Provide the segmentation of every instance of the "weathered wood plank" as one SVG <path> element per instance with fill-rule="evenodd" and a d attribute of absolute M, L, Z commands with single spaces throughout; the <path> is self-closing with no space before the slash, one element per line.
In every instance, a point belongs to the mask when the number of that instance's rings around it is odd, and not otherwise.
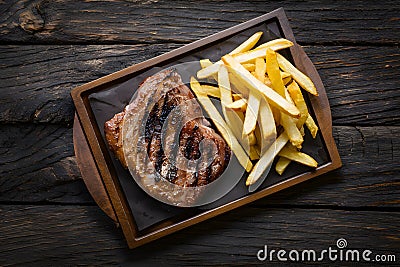
<path fill-rule="evenodd" d="M 400 212 L 350 211 L 315 209 L 266 209 L 250 207 L 243 207 L 235 211 L 217 217 L 134 250 L 128 250 L 121 232 L 102 213 L 97 207 L 71 206 L 0 206 L 0 266 L 15 265 L 102 265 L 168 266 L 219 265 L 224 264 L 242 266 L 260 264 L 256 256 L 258 251 L 267 245 L 269 250 L 273 249 L 296 250 L 301 251 L 311 249 L 319 253 L 324 249 L 337 249 L 336 242 L 340 237 L 347 240 L 347 249 L 372 250 L 374 256 L 378 254 L 394 254 L 398 257 L 400 244 L 399 235 Z M 326 253 L 324 262 L 343 266 L 346 262 L 330 262 Z M 273 262 L 278 262 L 275 254 Z"/>
<path fill-rule="evenodd" d="M 329 174 L 319 177 L 314 180 L 276 194 L 257 202 L 256 205 L 326 205 L 348 207 L 400 207 L 400 180 L 398 174 L 400 170 L 400 127 L 359 127 L 336 126 L 333 131 L 343 163 L 342 168 Z M 54 125 L 3 125 L 0 134 L 0 202 L 41 202 L 74 203 L 93 203 L 81 179 L 75 160 L 72 141 L 72 129 Z"/>
<path fill-rule="evenodd" d="M 84 203 L 94 203 L 86 188 L 81 178 L 74 155 L 71 129 L 54 125 L 25 125 L 2 125 L 0 135 L 0 201 L 15 201 L 38 202 L 50 201 L 71 203 L 75 202 Z"/>
<path fill-rule="evenodd" d="M 150 45 L 52 46 L 0 46 L 0 122 L 47 122 L 72 124 L 74 111 L 72 101 L 69 95 L 72 88 L 126 67 L 179 47 L 179 44 L 164 44 L 160 45 Z M 318 69 L 325 84 L 332 109 L 333 124 L 370 125 L 400 125 L 400 117 L 396 115 L 400 113 L 400 92 L 398 84 L 398 75 L 400 63 L 400 54 L 398 48 L 325 46 L 306 46 L 305 48 Z"/>
<path fill-rule="evenodd" d="M 332 112 L 333 122 L 334 125 L 342 125 L 346 124 L 355 125 L 400 125 L 400 116 L 396 115 L 400 113 L 400 93 L 397 74 L 400 70 L 400 52 L 399 48 L 370 47 L 347 47 L 343 46 L 335 47 L 311 47 L 309 46 L 304 49 L 317 68 L 326 88 Z"/>
<path fill-rule="evenodd" d="M 161 45 L 105 46 L 0 46 L 0 122 L 24 122 L 28 121 L 62 123 L 72 125 L 74 113 L 74 107 L 69 93 L 73 88 L 116 71 L 176 48 L 176 44 L 165 44 Z"/>
<path fill-rule="evenodd" d="M 84 1 L 51 1 L 37 0 L 31 1 L 4 1 L 0 6 L 0 42 L 37 43 L 127 43 L 190 42 L 225 29 L 261 15 L 280 7 L 284 7 L 295 34 L 301 43 L 358 43 L 381 44 L 398 44 L 400 38 L 398 18 L 400 7 L 397 1 L 352 1 L 351 5 L 345 5 L 341 3 L 327 0 L 320 0 L 310 3 L 306 1 L 207 1 L 200 4 L 196 1 L 176 1 L 172 4 L 168 1 Z"/>

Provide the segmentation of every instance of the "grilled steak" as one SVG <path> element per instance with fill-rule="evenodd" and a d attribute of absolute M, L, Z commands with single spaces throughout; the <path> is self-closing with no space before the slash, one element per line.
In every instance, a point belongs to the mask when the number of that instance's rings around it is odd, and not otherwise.
<path fill-rule="evenodd" d="M 203 116 L 202 111 L 193 94 L 188 87 L 184 85 L 179 74 L 173 70 L 165 70 L 146 79 L 140 86 L 134 99 L 122 112 L 117 114 L 110 120 L 105 123 L 105 135 L 109 147 L 125 168 L 129 167 L 130 171 L 140 178 L 144 185 L 161 194 L 167 194 L 161 191 L 167 190 L 160 180 L 168 181 L 173 184 L 186 188 L 206 185 L 218 178 L 224 171 L 229 161 L 231 151 L 224 139 L 212 129 L 210 124 Z M 129 140 L 129 144 L 123 144 L 123 140 Z"/>

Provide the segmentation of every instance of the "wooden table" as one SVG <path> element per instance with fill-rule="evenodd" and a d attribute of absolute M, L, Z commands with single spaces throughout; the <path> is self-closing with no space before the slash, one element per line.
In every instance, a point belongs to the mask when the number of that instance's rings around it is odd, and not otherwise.
<path fill-rule="evenodd" d="M 280 1 L 271 3 L 254 1 L 211 1 L 200 3 L 190 0 L 173 3 L 166 1 L 13 1 L 0 1 L 0 265 L 108 265 L 112 264 L 159 265 L 241 265 L 260 264 L 255 254 L 266 245 L 271 249 L 321 250 L 336 246 L 336 239 L 345 238 L 349 249 L 370 249 L 375 254 L 394 254 L 400 262 L 400 103 L 399 76 L 400 6 L 397 1 L 354 1 L 342 4 L 318 0 L 312 2 Z M 263 14 L 281 6 L 285 9 L 296 37 L 316 66 L 324 82 L 332 109 L 334 135 L 343 163 L 341 169 L 179 232 L 134 250 L 128 250 L 121 231 L 95 204 L 82 181 L 73 151 L 72 134 L 74 108 L 69 94 L 72 88 Z"/>

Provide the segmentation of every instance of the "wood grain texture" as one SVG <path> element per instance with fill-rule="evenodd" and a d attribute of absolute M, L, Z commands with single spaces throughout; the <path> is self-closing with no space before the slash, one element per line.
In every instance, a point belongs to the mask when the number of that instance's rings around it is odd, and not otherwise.
<path fill-rule="evenodd" d="M 69 92 L 75 87 L 155 56 L 171 50 L 178 45 L 168 45 L 113 46 L 0 46 L 0 122 L 25 122 L 30 121 L 41 122 L 64 123 L 72 126 L 74 113 L 74 108 Z"/>
<path fill-rule="evenodd" d="M 302 43 L 337 43 L 399 44 L 400 35 L 398 19 L 400 8 L 398 1 L 352 1 L 351 5 L 344 5 L 340 2 L 321 0 L 310 2 L 304 1 L 206 1 L 199 3 L 195 1 L 174 1 L 173 5 L 168 1 L 110 1 L 67 1 L 25 0 L 23 1 L 4 1 L 0 6 L 0 42 L 5 43 L 141 43 L 177 42 L 187 43 L 228 28 L 271 11 L 280 7 L 284 7 L 296 37 Z"/>
<path fill-rule="evenodd" d="M 312 249 L 320 251 L 329 247 L 336 248 L 336 240 L 343 237 L 347 240 L 349 249 L 370 249 L 375 254 L 398 254 L 400 245 L 398 223 L 400 219 L 400 214 L 395 212 L 353 211 L 314 209 L 289 209 L 259 208 L 246 206 L 144 246 L 131 251 L 127 250 L 122 234 L 102 213 L 98 207 L 72 206 L 18 206 L 9 205 L 0 207 L 1 216 L 0 221 L 0 265 L 59 265 L 94 265 L 175 266 L 191 266 L 195 265 L 212 266 L 223 264 L 242 266 L 260 264 L 255 254 L 266 245 L 271 249 L 299 250 Z"/>
<path fill-rule="evenodd" d="M 365 47 L 356 47 L 340 46 L 336 47 L 326 46 L 319 47 L 307 46 L 305 51 L 313 62 L 318 71 L 325 86 L 331 107 L 333 124 L 338 125 L 400 125 L 400 116 L 396 115 L 400 113 L 400 89 L 398 81 L 397 74 L 400 70 L 400 52 L 399 48 Z"/>
<path fill-rule="evenodd" d="M 156 45 L 129 45 L 49 46 L 0 46 L 0 122 L 48 122 L 72 125 L 74 113 L 74 109 L 69 93 L 75 87 L 181 46 L 180 44 L 160 44 Z M 400 113 L 400 92 L 397 80 L 400 63 L 399 48 L 326 46 L 306 46 L 305 50 L 315 64 L 325 85 L 331 106 L 334 125 L 400 125 L 400 117 L 395 115 Z"/>
<path fill-rule="evenodd" d="M 55 125 L 34 125 L 20 124 L 18 125 L 1 125 L 0 138 L 0 201 L 44 202 L 49 201 L 72 203 L 93 203 L 92 199 L 88 193 L 79 172 L 74 155 L 72 139 L 72 129 L 67 128 Z"/>
<path fill-rule="evenodd" d="M 400 180 L 398 174 L 400 170 L 399 164 L 400 160 L 400 127 L 395 126 L 387 127 L 358 127 L 334 126 L 333 132 L 343 163 L 343 167 L 336 171 L 319 177 L 313 180 L 263 199 L 256 203 L 262 205 L 327 205 L 343 207 L 400 207 Z M 5 202 L 30 202 L 94 204 L 83 183 L 74 156 L 72 138 L 72 129 L 56 125 L 35 125 L 20 124 L 16 125 L 3 125 L 0 134 L 0 201 Z"/>

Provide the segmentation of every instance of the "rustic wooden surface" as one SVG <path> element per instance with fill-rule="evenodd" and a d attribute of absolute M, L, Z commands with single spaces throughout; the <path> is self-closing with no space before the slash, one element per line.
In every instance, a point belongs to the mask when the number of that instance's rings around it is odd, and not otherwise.
<path fill-rule="evenodd" d="M 334 245 L 338 238 L 346 238 L 350 248 L 371 249 L 376 253 L 395 254 L 400 262 L 400 92 L 399 87 L 400 43 L 400 5 L 395 1 L 352 1 L 351 5 L 332 1 L 276 1 L 272 2 L 214 1 L 203 2 L 179 1 L 172 4 L 168 1 L 87 1 L 78 3 L 71 1 L 6 1 L 0 2 L 0 266 L 15 265 L 129 265 L 259 265 L 255 253 L 265 245 L 276 248 L 320 250 Z M 73 151 L 72 128 L 74 109 L 68 92 L 74 87 L 255 17 L 281 6 L 285 8 L 296 38 L 315 64 L 325 85 L 331 106 L 333 119 L 333 132 L 343 163 L 341 169 L 195 226 L 138 249 L 128 250 L 121 232 L 94 203 L 81 179 Z"/>

